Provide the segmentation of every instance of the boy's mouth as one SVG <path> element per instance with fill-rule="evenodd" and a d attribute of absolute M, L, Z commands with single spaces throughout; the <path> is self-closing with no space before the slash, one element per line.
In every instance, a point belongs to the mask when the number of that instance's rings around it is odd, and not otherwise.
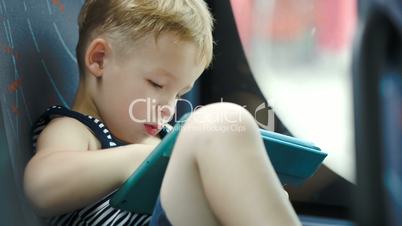
<path fill-rule="evenodd" d="M 154 136 L 160 131 L 161 127 L 160 125 L 156 124 L 144 124 L 144 127 L 146 131 L 149 135 Z"/>

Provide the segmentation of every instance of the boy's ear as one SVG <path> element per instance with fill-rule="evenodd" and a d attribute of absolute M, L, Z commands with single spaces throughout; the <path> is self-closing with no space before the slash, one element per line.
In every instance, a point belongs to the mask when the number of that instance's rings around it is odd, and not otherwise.
<path fill-rule="evenodd" d="M 86 52 L 85 57 L 85 64 L 87 68 L 91 74 L 97 77 L 101 77 L 103 75 L 104 67 L 105 56 L 108 54 L 109 48 L 108 44 L 106 40 L 101 38 L 95 38 L 89 45 Z"/>

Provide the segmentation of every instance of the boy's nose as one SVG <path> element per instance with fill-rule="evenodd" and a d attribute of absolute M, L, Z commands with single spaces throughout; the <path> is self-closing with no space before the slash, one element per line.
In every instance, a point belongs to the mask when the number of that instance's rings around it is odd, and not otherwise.
<path fill-rule="evenodd" d="M 161 111 L 161 115 L 163 120 L 168 120 L 169 117 L 170 119 L 171 114 L 172 114 L 170 109 L 163 108 Z"/>
<path fill-rule="evenodd" d="M 157 110 L 159 111 L 161 118 L 161 120 L 165 123 L 169 121 L 172 116 L 173 116 L 175 111 L 174 106 L 176 105 L 172 104 L 168 104 L 170 105 L 166 105 L 158 106 L 158 108 Z"/>

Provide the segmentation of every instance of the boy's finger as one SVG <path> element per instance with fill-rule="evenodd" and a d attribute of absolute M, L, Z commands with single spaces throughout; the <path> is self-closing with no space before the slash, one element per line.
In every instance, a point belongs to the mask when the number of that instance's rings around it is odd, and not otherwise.
<path fill-rule="evenodd" d="M 287 199 L 289 199 L 289 195 L 285 189 L 284 191 L 285 195 Z"/>

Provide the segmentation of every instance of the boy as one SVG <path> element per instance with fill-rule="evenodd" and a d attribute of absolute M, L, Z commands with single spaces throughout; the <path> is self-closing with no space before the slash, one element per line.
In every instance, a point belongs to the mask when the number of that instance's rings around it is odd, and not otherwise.
<path fill-rule="evenodd" d="M 24 185 L 27 196 L 39 214 L 49 218 L 52 225 L 168 225 L 182 226 L 195 225 L 299 225 L 297 218 L 266 155 L 265 149 L 252 116 L 239 106 L 226 103 L 205 106 L 190 116 L 177 139 L 163 182 L 160 194 L 152 217 L 115 209 L 109 205 L 110 196 L 135 170 L 158 143 L 164 131 L 164 123 L 174 114 L 171 110 L 180 96 L 191 89 L 192 85 L 212 60 L 212 18 L 203 0 L 87 0 L 82 7 L 79 17 L 80 38 L 76 49 L 80 72 L 80 84 L 72 110 L 55 105 L 44 113 L 34 129 L 36 153 L 26 167 Z M 228 130 L 233 125 L 243 128 L 241 132 Z M 152 100 L 150 113 L 145 102 L 137 100 Z M 213 130 L 203 130 L 199 128 L 221 128 Z M 216 120 L 222 114 L 225 119 Z"/>

